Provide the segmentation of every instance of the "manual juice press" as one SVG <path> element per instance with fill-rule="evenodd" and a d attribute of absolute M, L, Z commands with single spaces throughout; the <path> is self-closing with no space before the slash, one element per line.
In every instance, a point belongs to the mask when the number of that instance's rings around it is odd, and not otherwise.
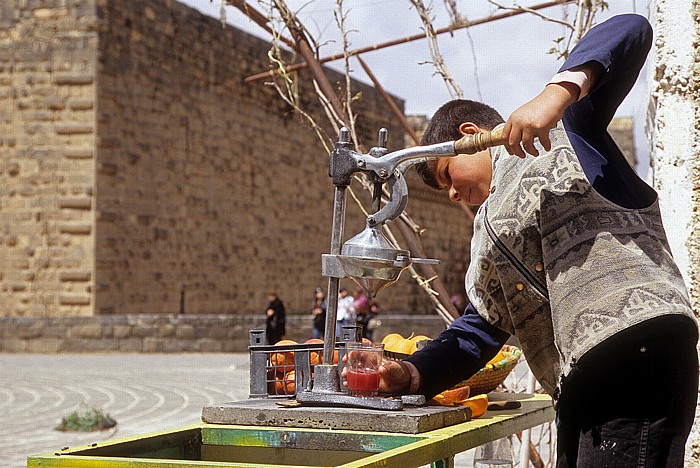
<path fill-rule="evenodd" d="M 387 129 L 380 129 L 378 145 L 365 154 L 354 151 L 348 128 L 342 127 L 339 134 L 339 139 L 330 155 L 329 174 L 335 187 L 330 254 L 322 255 L 322 274 L 329 278 L 326 322 L 322 363 L 315 366 L 311 388 L 297 391 L 296 400 L 303 405 L 314 406 L 347 406 L 389 410 L 401 410 L 404 404 L 423 404 L 418 396 L 410 396 L 399 399 L 379 397 L 355 397 L 341 391 L 338 364 L 333 364 L 339 285 L 340 278 L 349 278 L 363 289 L 369 297 L 373 297 L 381 290 L 397 281 L 402 271 L 413 263 L 439 264 L 439 260 L 416 258 L 411 258 L 409 251 L 395 248 L 382 233 L 382 225 L 399 217 L 406 207 L 408 200 L 408 189 L 403 174 L 409 167 L 417 163 L 443 157 L 450 157 L 460 154 L 472 154 L 503 143 L 502 128 L 487 132 L 467 135 L 458 140 L 431 145 L 408 148 L 389 153 L 386 147 Z M 365 229 L 341 245 L 345 219 L 346 191 L 352 180 L 354 173 L 365 172 L 373 184 L 372 213 L 367 217 Z M 381 199 L 384 183 L 388 186 L 389 197 L 385 205 L 381 207 Z"/>

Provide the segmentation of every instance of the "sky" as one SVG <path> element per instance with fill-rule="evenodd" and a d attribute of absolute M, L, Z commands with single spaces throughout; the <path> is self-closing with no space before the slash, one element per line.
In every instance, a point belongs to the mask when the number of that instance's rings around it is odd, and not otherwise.
<path fill-rule="evenodd" d="M 537 95 L 562 64 L 562 60 L 547 52 L 555 46 L 554 39 L 567 35 L 563 26 L 530 14 L 524 14 L 440 35 L 438 44 L 447 68 L 462 90 L 465 98 L 482 101 L 492 106 L 506 118 L 518 107 Z M 430 117 L 439 106 L 451 99 L 448 89 L 432 65 L 427 40 L 420 40 L 363 54 L 363 58 L 386 91 L 404 100 L 406 114 L 422 114 Z M 344 0 L 350 49 L 356 49 L 420 33 L 422 24 L 417 13 L 408 0 Z M 321 56 L 342 52 L 342 41 L 334 16 L 336 2 L 332 0 L 286 0 L 320 45 Z M 644 126 L 648 92 L 645 68 L 633 90 L 618 110 L 616 116 L 633 116 L 638 168 L 641 177 L 647 177 L 649 148 Z M 610 8 L 596 16 L 597 23 L 617 14 L 633 12 L 649 17 L 649 0 L 609 0 Z M 504 11 L 485 0 L 455 0 L 460 15 L 469 20 L 476 20 Z M 225 18 L 227 23 L 267 40 L 269 35 L 234 7 L 226 6 Z M 178 0 L 216 18 L 221 18 L 221 0 Z M 442 0 L 432 0 L 433 25 L 437 28 L 448 26 L 451 20 Z M 539 11 L 544 15 L 559 19 L 574 12 L 573 6 L 555 6 Z M 353 77 L 367 83 L 372 83 L 356 60 L 350 60 Z M 526 7 L 545 2 L 543 0 L 531 0 L 517 3 Z M 332 67 L 342 71 L 343 61 L 328 64 Z M 254 0 L 247 1 L 262 13 L 263 8 Z M 513 0 L 503 0 L 500 4 L 513 6 Z M 431 5 L 430 0 L 424 0 L 425 5 Z"/>

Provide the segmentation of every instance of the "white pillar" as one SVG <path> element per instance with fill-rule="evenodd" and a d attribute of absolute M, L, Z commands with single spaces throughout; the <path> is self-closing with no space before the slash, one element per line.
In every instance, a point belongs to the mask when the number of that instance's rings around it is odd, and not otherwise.
<path fill-rule="evenodd" d="M 700 310 L 700 123 L 700 47 L 692 45 L 700 32 L 700 3 L 696 0 L 655 0 L 651 8 L 651 21 L 656 35 L 649 67 L 650 99 L 647 126 L 651 139 L 651 171 L 653 184 L 659 195 L 662 214 L 672 251 L 686 282 L 696 316 Z M 700 466 L 700 419 L 696 414 L 696 423 L 687 445 L 686 466 Z"/>

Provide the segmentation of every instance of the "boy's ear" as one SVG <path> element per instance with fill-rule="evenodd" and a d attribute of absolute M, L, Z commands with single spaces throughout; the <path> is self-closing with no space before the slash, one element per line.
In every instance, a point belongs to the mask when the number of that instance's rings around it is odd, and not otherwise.
<path fill-rule="evenodd" d="M 464 122 L 460 124 L 459 129 L 460 134 L 464 136 L 464 135 L 480 133 L 482 130 L 479 128 L 480 127 L 472 122 Z"/>

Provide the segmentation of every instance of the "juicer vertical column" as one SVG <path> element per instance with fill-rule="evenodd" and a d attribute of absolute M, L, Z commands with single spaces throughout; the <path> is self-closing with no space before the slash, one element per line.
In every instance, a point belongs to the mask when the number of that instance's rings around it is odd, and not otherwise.
<path fill-rule="evenodd" d="M 335 334 L 337 314 L 339 286 L 340 278 L 334 277 L 329 277 L 327 301 L 327 308 L 324 337 L 324 343 L 323 364 L 329 365 L 333 363 L 333 359 L 335 343 Z M 341 251 L 341 244 L 345 220 L 346 186 L 335 186 L 331 243 L 330 253 L 333 255 L 339 255 Z"/>

